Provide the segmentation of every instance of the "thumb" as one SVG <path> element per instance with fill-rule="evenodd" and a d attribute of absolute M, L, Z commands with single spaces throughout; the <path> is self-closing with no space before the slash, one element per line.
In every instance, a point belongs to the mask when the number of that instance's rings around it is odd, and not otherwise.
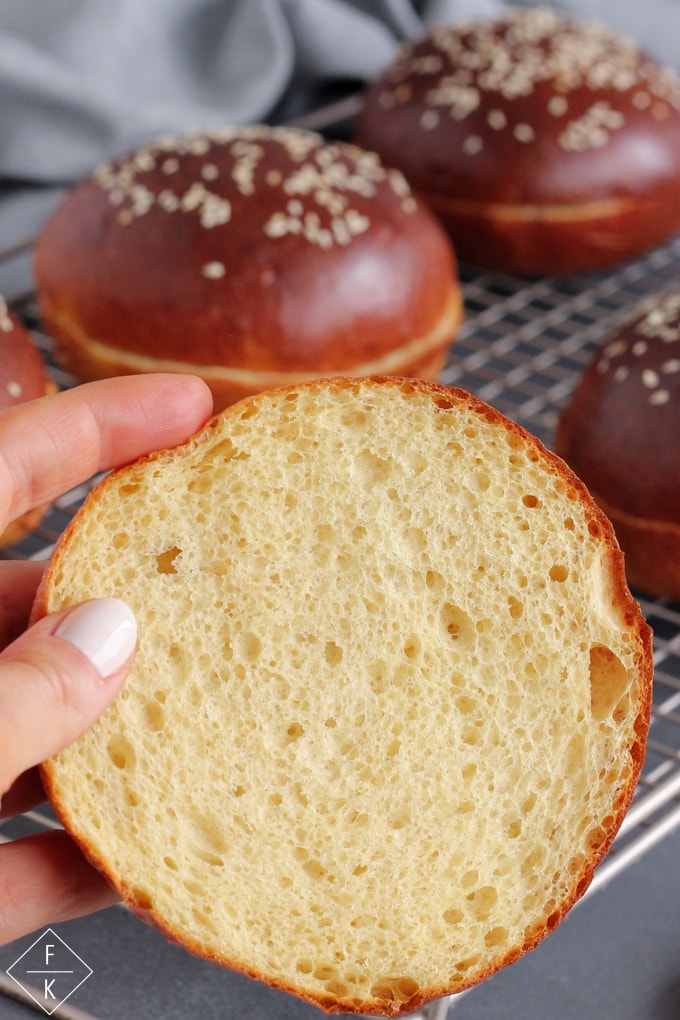
<path fill-rule="evenodd" d="M 102 598 L 89 601 L 42 619 L 3 650 L 0 656 L 0 796 L 7 791 L 18 776 L 76 740 L 95 720 L 112 701 L 124 682 L 136 644 L 137 630 L 135 619 L 129 607 L 118 599 Z"/>

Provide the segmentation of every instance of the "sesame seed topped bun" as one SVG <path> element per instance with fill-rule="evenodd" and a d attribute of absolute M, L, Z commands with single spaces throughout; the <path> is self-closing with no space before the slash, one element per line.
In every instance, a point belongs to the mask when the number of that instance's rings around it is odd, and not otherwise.
<path fill-rule="evenodd" d="M 47 384 L 45 369 L 42 359 L 27 330 L 17 316 L 10 311 L 4 299 L 0 296 L 0 411 L 10 406 L 45 395 Z"/>
<path fill-rule="evenodd" d="M 4 299 L 0 296 L 0 413 L 13 406 L 45 395 L 55 389 L 54 383 L 48 379 L 44 363 L 27 330 L 19 318 L 10 311 Z M 9 523 L 0 536 L 0 547 L 18 542 L 37 526 L 44 516 L 45 508 L 39 507 L 28 511 L 19 518 Z"/>
<path fill-rule="evenodd" d="M 625 552 L 628 581 L 654 595 L 680 598 L 680 288 L 643 301 L 631 318 L 611 335 L 589 365 L 569 405 L 560 420 L 557 437 L 557 450 L 582 478 L 615 527 L 618 540 Z"/>
<path fill-rule="evenodd" d="M 359 142 L 377 151 L 385 162 L 398 167 L 448 225 L 460 258 L 488 267 L 527 273 L 561 272 L 607 266 L 654 246 L 680 226 L 680 82 L 674 73 L 645 57 L 631 40 L 617 35 L 599 23 L 574 21 L 547 8 L 510 9 L 503 18 L 440 26 L 419 42 L 406 44 L 386 71 L 368 88 L 356 130 Z"/>
<path fill-rule="evenodd" d="M 331 143 L 309 131 L 258 125 L 156 140 L 115 162 L 100 166 L 90 179 L 77 185 L 46 225 L 38 241 L 35 268 L 42 314 L 64 364 L 81 379 L 158 369 L 199 372 L 211 386 L 217 408 L 265 388 L 330 374 L 362 375 L 377 371 L 430 377 L 438 372 L 461 319 L 462 302 L 451 243 L 435 217 L 412 193 L 401 172 L 385 168 L 376 156 L 344 143 Z"/>

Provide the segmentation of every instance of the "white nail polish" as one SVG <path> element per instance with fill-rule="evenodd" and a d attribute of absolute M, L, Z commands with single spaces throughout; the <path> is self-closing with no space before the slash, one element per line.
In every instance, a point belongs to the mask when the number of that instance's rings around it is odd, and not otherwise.
<path fill-rule="evenodd" d="M 110 676 L 123 664 L 134 650 L 137 637 L 137 625 L 133 613 L 125 603 L 115 598 L 99 598 L 82 604 L 73 609 L 55 631 L 56 636 L 74 646 L 90 660 L 103 678 Z"/>

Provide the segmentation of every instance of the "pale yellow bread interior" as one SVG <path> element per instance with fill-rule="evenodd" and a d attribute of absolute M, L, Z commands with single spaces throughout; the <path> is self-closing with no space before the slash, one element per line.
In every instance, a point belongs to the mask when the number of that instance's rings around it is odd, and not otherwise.
<path fill-rule="evenodd" d="M 40 613 L 100 594 L 123 597 L 140 622 L 139 648 L 127 686 L 86 736 L 43 766 L 45 783 L 64 823 L 137 913 L 189 949 L 335 1011 L 404 1014 L 428 999 L 469 986 L 534 946 L 585 890 L 630 801 L 644 752 L 652 671 L 648 629 L 624 583 L 621 557 L 609 524 L 570 471 L 534 439 L 468 394 L 409 379 L 328 380 L 260 395 L 233 406 L 180 449 L 154 455 L 109 476 L 86 503 L 55 552 L 39 602 Z"/>

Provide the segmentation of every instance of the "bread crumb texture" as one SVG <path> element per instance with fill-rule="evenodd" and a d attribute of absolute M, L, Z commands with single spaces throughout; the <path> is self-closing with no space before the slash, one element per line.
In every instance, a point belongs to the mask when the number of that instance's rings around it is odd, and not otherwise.
<path fill-rule="evenodd" d="M 535 945 L 584 891 L 628 804 L 643 756 L 651 671 L 648 632 L 626 588 L 608 525 L 568 470 L 527 435 L 463 392 L 399 379 L 331 380 L 264 394 L 235 405 L 182 447 L 113 473 L 90 498 L 56 551 L 46 584 L 46 611 L 96 595 L 119 595 L 132 605 L 140 624 L 139 648 L 127 686 L 95 727 L 44 767 L 48 790 L 66 825 L 137 912 L 190 949 L 315 1002 L 328 1011 L 405 1013 L 427 999 L 468 986 Z"/>

